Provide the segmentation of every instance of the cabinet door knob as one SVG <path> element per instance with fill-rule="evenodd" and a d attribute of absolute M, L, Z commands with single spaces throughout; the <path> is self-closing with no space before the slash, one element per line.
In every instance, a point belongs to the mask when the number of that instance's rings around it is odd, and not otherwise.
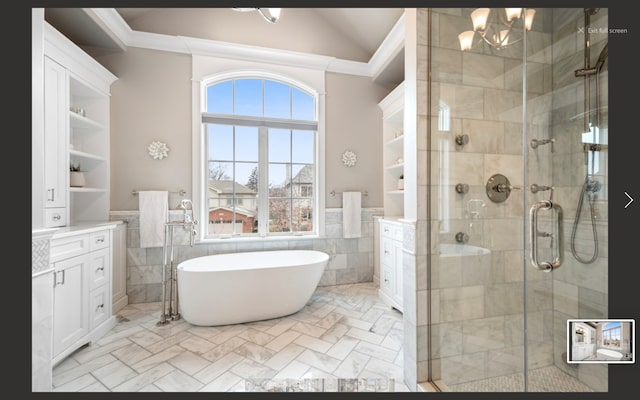
<path fill-rule="evenodd" d="M 104 271 L 104 266 L 102 267 L 100 267 L 96 269 L 96 272 L 103 271 Z"/>
<path fill-rule="evenodd" d="M 55 221 L 57 221 L 61 219 L 61 215 L 60 214 L 56 214 L 52 216 L 52 219 Z"/>
<path fill-rule="evenodd" d="M 96 312 L 97 312 L 104 307 L 104 304 L 101 304 L 96 307 Z"/>
<path fill-rule="evenodd" d="M 96 243 L 102 243 L 104 242 L 104 238 L 101 237 L 101 238 L 96 239 Z"/>

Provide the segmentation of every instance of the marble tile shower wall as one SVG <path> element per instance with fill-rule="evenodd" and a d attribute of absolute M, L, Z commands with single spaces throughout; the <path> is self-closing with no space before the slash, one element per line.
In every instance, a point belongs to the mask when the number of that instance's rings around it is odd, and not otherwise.
<path fill-rule="evenodd" d="M 513 185 L 523 187 L 522 98 L 523 83 L 522 46 L 521 42 L 498 52 L 481 43 L 469 52 L 460 52 L 457 34 L 471 28 L 470 9 L 434 9 L 432 23 L 431 160 L 432 223 L 439 225 L 438 242 L 454 244 L 457 231 L 469 234 L 469 244 L 490 249 L 492 253 L 472 259 L 440 259 L 437 250 L 431 260 L 432 345 L 434 379 L 444 379 L 447 385 L 522 372 L 524 365 L 524 275 L 522 269 L 524 200 L 523 191 L 513 191 L 507 201 L 495 204 L 487 198 L 485 186 L 489 177 L 498 172 L 507 176 Z M 527 42 L 527 130 L 530 137 L 548 137 L 551 113 L 552 65 L 550 22 L 551 10 L 539 9 Z M 530 352 L 530 365 L 535 368 L 553 364 L 551 281 L 549 273 L 527 276 L 528 285 L 527 320 L 530 340 L 526 345 L 534 347 L 536 352 Z M 552 160 L 544 159 L 528 172 L 533 182 L 550 182 Z M 456 135 L 469 135 L 469 144 L 459 147 L 454 141 Z M 469 184 L 469 193 L 457 194 L 454 186 L 459 183 Z"/>
<path fill-rule="evenodd" d="M 384 214 L 382 208 L 362 208 L 361 238 L 342 238 L 342 209 L 332 208 L 325 211 L 326 236 L 321 238 L 304 238 L 292 240 L 254 240 L 243 242 L 222 241 L 215 243 L 189 245 L 188 236 L 180 230 L 176 230 L 174 242 L 174 259 L 176 263 L 196 257 L 224 253 L 295 249 L 309 249 L 323 251 L 330 255 L 330 259 L 318 286 L 324 286 L 368 282 L 373 282 L 374 249 L 373 238 L 374 233 L 373 216 Z M 139 211 L 111 211 L 110 216 L 111 220 L 128 220 L 127 243 L 127 292 L 130 304 L 161 301 L 162 264 L 162 248 L 140 248 L 139 231 Z M 181 211 L 170 211 L 170 220 L 179 220 Z"/>

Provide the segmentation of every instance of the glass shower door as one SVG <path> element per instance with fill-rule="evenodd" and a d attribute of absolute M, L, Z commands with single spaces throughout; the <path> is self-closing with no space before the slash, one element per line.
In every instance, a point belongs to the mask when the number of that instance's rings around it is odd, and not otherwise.
<path fill-rule="evenodd" d="M 445 391 L 606 391 L 607 367 L 567 364 L 567 318 L 605 318 L 607 309 L 606 214 L 606 120 L 606 59 L 594 73 L 589 72 L 606 46 L 606 35 L 589 40 L 592 62 L 584 67 L 584 36 L 577 27 L 584 27 L 584 9 L 520 9 L 510 30 L 497 28 L 509 21 L 511 9 L 472 9 L 434 8 L 430 15 L 430 98 L 432 121 L 429 135 L 431 147 L 430 218 L 438 228 L 429 260 L 430 313 L 429 318 L 430 379 Z M 600 9 L 591 16 L 591 23 L 606 27 L 606 9 Z M 479 15 L 487 20 L 483 33 L 471 31 Z M 593 262 L 585 264 L 593 255 L 596 236 L 599 253 Z M 588 70 L 589 82 L 574 72 L 581 69 Z M 474 33 L 470 47 L 465 41 L 467 31 Z M 584 93 L 592 94 L 587 105 Z M 592 121 L 585 125 L 584 115 Z"/>
<path fill-rule="evenodd" d="M 569 329 L 568 320 L 577 319 L 591 321 L 607 318 L 608 278 L 607 244 L 608 120 L 608 82 L 607 9 L 550 8 L 549 40 L 545 39 L 546 32 L 531 32 L 526 41 L 535 50 L 526 52 L 526 86 L 527 90 L 525 147 L 527 152 L 525 210 L 528 214 L 525 233 L 528 259 L 525 263 L 526 343 L 526 386 L 528 391 L 608 391 L 607 364 L 568 364 L 570 340 L 573 336 Z M 542 79 L 536 77 L 536 71 L 543 71 Z M 553 204 L 553 211 L 546 208 Z"/>

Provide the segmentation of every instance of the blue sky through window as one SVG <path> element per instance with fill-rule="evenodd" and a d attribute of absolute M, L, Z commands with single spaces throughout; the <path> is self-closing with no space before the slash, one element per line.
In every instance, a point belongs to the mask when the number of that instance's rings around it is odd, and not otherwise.
<path fill-rule="evenodd" d="M 208 86 L 206 93 L 206 112 L 220 114 L 315 121 L 315 105 L 314 96 L 281 82 L 256 78 L 228 80 Z M 245 185 L 258 158 L 258 128 L 236 126 L 234 142 L 234 127 L 228 125 L 208 124 L 209 141 L 208 156 L 210 160 L 232 162 L 234 154 L 236 163 L 235 170 L 228 168 L 232 164 L 222 163 L 227 166 L 226 174 L 237 182 Z M 314 164 L 315 132 L 270 128 L 268 139 L 269 163 L 287 163 Z M 295 175 L 302 167 L 294 167 L 292 172 L 280 167 L 269 168 L 269 182 L 274 185 L 282 185 L 288 177 Z"/>

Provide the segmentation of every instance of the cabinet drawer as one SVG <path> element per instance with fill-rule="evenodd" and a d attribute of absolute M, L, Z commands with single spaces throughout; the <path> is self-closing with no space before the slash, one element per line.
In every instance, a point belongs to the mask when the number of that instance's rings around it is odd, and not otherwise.
<path fill-rule="evenodd" d="M 403 228 L 401 224 L 396 224 L 384 222 L 380 222 L 380 232 L 383 237 L 388 237 L 397 240 L 402 241 L 403 237 Z"/>
<path fill-rule="evenodd" d="M 387 223 L 382 221 L 380 221 L 380 235 L 384 237 L 392 237 L 392 224 Z"/>
<path fill-rule="evenodd" d="M 393 272 L 390 266 L 384 265 L 382 267 L 381 273 L 380 286 L 382 290 L 391 296 L 393 291 L 392 283 L 393 281 Z"/>
<path fill-rule="evenodd" d="M 95 250 L 109 247 L 110 243 L 110 234 L 108 230 L 92 233 L 91 233 L 89 237 L 89 251 L 93 251 Z"/>
<path fill-rule="evenodd" d="M 89 272 L 88 270 L 89 278 L 89 290 L 92 290 L 110 281 L 110 256 L 109 249 L 101 249 L 90 253 L 89 254 Z"/>
<path fill-rule="evenodd" d="M 393 265 L 393 240 L 384 236 L 381 240 L 380 254 L 381 264 Z"/>
<path fill-rule="evenodd" d="M 97 327 L 109 317 L 111 305 L 109 295 L 110 285 L 104 285 L 89 292 L 89 330 L 91 331 Z"/>
<path fill-rule="evenodd" d="M 45 211 L 45 219 L 44 223 L 47 228 L 66 226 L 67 215 L 66 212 L 66 208 L 46 208 Z"/>
<path fill-rule="evenodd" d="M 86 235 L 77 235 L 79 236 L 74 236 L 59 238 L 51 240 L 50 249 L 50 262 L 55 262 L 83 254 L 88 252 L 89 245 L 88 236 Z"/>

